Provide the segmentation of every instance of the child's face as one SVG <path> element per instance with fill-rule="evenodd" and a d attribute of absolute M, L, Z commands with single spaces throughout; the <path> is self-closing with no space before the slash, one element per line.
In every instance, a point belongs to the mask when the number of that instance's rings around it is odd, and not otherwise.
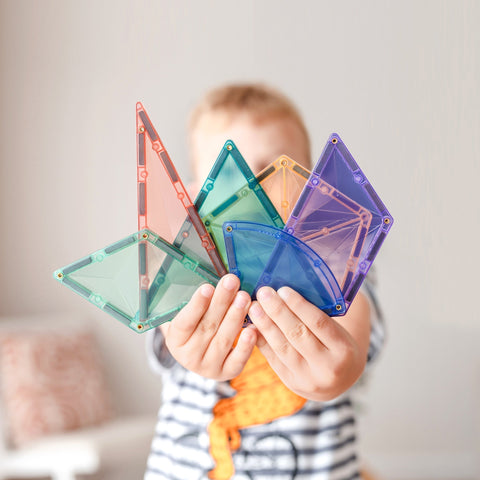
<path fill-rule="evenodd" d="M 287 117 L 279 117 L 258 121 L 249 114 L 238 114 L 233 120 L 224 113 L 209 113 L 201 117 L 197 127 L 191 137 L 191 153 L 193 161 L 194 175 L 194 184 L 192 188 L 196 193 L 201 187 L 212 167 L 226 140 L 232 139 L 255 175 L 281 155 L 286 155 L 307 168 L 310 168 L 310 158 L 308 158 L 308 145 L 304 134 L 294 121 Z"/>

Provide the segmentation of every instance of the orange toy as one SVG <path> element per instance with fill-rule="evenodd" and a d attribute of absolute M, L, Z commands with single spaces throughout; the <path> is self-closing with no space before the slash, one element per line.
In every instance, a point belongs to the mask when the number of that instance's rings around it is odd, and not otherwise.
<path fill-rule="evenodd" d="M 210 452 L 216 464 L 215 468 L 209 472 L 209 477 L 213 480 L 229 480 L 235 472 L 231 453 L 241 446 L 241 435 L 239 430 L 252 426 L 268 423 L 280 417 L 291 415 L 300 410 L 307 400 L 297 395 L 287 388 L 272 369 L 256 346 L 248 362 L 240 375 L 231 380 L 230 384 L 237 392 L 234 397 L 219 400 L 213 409 L 214 417 L 208 428 L 210 437 Z"/>

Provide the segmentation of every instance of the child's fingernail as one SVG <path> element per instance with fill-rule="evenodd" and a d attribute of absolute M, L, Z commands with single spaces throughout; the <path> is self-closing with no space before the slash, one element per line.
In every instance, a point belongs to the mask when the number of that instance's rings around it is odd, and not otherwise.
<path fill-rule="evenodd" d="M 257 293 L 257 298 L 260 300 L 265 300 L 269 298 L 273 295 L 274 291 L 271 287 L 265 287 L 267 286 L 260 288 L 258 292 Z"/>
<path fill-rule="evenodd" d="M 287 300 L 289 298 L 291 291 L 292 290 L 288 287 L 281 287 L 277 292 L 281 299 L 283 300 Z"/>
<path fill-rule="evenodd" d="M 249 302 L 249 298 L 247 295 L 238 293 L 237 294 L 233 302 L 236 307 L 240 309 L 245 309 L 245 308 Z"/>
<path fill-rule="evenodd" d="M 249 315 L 252 317 L 257 317 L 257 318 L 262 315 L 263 311 L 263 310 L 259 304 L 255 302 L 253 302 L 249 310 Z"/>
<path fill-rule="evenodd" d="M 238 285 L 238 278 L 231 274 L 230 275 L 226 275 L 223 279 L 222 283 L 224 288 L 227 290 L 232 291 L 236 289 Z"/>
<path fill-rule="evenodd" d="M 240 341 L 244 342 L 242 343 L 250 344 L 255 342 L 256 338 L 254 327 L 246 327 L 242 332 L 240 336 Z"/>
<path fill-rule="evenodd" d="M 208 284 L 203 284 L 200 288 L 200 293 L 203 297 L 207 298 L 211 298 L 214 290 L 214 288 L 212 285 Z"/>

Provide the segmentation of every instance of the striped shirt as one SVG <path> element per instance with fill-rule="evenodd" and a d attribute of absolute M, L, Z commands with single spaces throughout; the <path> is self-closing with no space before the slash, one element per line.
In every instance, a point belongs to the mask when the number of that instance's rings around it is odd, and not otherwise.
<path fill-rule="evenodd" d="M 349 391 L 341 396 L 329 402 L 307 401 L 301 409 L 292 415 L 281 417 L 265 424 L 252 426 L 240 430 L 241 438 L 240 447 L 231 453 L 235 471 L 234 480 L 265 480 L 269 479 L 302 480 L 340 480 L 360 478 L 354 410 Z M 226 382 L 216 382 L 188 371 L 174 361 L 165 346 L 160 330 L 156 329 L 149 337 L 148 344 L 149 359 L 153 368 L 161 374 L 163 383 L 162 402 L 144 480 L 208 480 L 208 472 L 214 468 L 215 464 L 210 454 L 210 442 L 208 428 L 213 419 L 213 409 L 219 400 L 235 396 L 236 391 Z M 370 281 L 364 281 L 363 291 L 372 302 L 371 333 L 368 365 L 375 359 L 383 343 L 384 337 L 383 323 Z"/>

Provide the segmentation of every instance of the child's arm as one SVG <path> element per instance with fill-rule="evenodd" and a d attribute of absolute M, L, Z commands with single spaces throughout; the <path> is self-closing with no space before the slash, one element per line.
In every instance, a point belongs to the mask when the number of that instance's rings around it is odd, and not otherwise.
<path fill-rule="evenodd" d="M 241 328 L 251 302 L 249 294 L 244 291 L 239 291 L 240 281 L 235 275 L 227 274 L 220 281 L 216 288 L 209 284 L 202 285 L 195 293 L 189 302 L 177 315 L 171 322 L 164 324 L 160 327 L 165 338 L 166 345 L 174 358 L 187 369 L 205 377 L 220 381 L 232 379 L 240 373 L 250 356 L 257 339 L 255 327 Z M 240 332 L 237 344 L 235 342 Z"/>
<path fill-rule="evenodd" d="M 258 330 L 258 346 L 276 373 L 291 390 L 307 399 L 325 401 L 335 398 L 352 386 L 362 373 L 366 364 L 369 345 L 370 329 L 370 309 L 366 297 L 359 293 L 345 316 L 332 318 L 307 301 L 298 293 L 287 287 L 280 288 L 277 292 L 269 287 L 263 287 L 257 293 L 257 301 L 253 302 L 249 310 L 249 315 Z"/>

